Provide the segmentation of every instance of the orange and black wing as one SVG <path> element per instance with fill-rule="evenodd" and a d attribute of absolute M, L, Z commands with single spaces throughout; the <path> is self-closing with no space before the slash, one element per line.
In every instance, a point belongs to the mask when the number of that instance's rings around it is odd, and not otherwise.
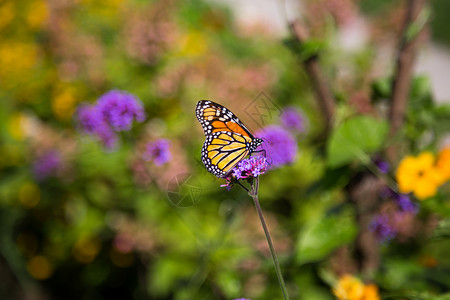
<path fill-rule="evenodd" d="M 205 134 L 207 137 L 212 134 L 220 131 L 226 132 L 237 133 L 243 136 L 245 136 L 253 140 L 254 138 L 253 136 L 241 121 L 229 110 L 225 107 L 209 100 L 202 100 L 197 103 L 196 110 L 196 114 L 197 118 L 201 124 Z"/>
<path fill-rule="evenodd" d="M 238 133 L 227 131 L 218 131 L 207 135 L 205 142 L 202 149 L 202 160 L 208 171 L 218 177 L 224 177 L 244 158 L 250 153 L 249 146 L 252 141 L 250 137 L 242 135 Z"/>

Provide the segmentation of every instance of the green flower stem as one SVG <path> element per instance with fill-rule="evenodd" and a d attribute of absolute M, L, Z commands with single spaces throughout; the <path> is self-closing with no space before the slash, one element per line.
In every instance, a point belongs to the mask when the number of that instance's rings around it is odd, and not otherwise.
<path fill-rule="evenodd" d="M 273 260 L 280 287 L 282 291 L 285 300 L 289 300 L 289 298 L 279 263 L 272 241 L 268 228 L 266 224 L 264 216 L 258 199 L 259 177 L 255 177 L 252 187 L 248 194 L 253 198 L 262 226 L 264 230 L 265 234 L 270 250 Z"/>

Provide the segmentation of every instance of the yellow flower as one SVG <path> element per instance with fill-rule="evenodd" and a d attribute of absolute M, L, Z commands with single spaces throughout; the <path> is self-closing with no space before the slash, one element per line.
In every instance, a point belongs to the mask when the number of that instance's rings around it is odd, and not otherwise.
<path fill-rule="evenodd" d="M 436 166 L 442 175 L 445 181 L 447 181 L 450 177 L 450 147 L 445 147 L 447 148 L 442 149 L 438 156 L 437 163 L 436 161 Z"/>
<path fill-rule="evenodd" d="M 28 9 L 26 16 L 26 20 L 29 26 L 34 29 L 41 27 L 42 25 L 48 17 L 49 13 L 45 1 L 36 1 L 32 2 Z"/>
<path fill-rule="evenodd" d="M 357 278 L 348 274 L 341 277 L 337 283 L 337 285 L 333 289 L 333 293 L 338 299 L 343 300 L 358 300 L 362 298 L 364 294 L 364 284 Z"/>
<path fill-rule="evenodd" d="M 373 284 L 365 285 L 357 278 L 348 274 L 341 277 L 333 290 L 333 294 L 340 300 L 380 300 L 378 292 L 378 287 Z"/>
<path fill-rule="evenodd" d="M 428 152 L 423 152 L 416 157 L 412 156 L 406 156 L 400 163 L 396 172 L 396 177 L 399 187 L 400 193 L 408 193 L 412 192 L 420 201 L 435 195 L 438 187 L 444 182 L 444 179 L 437 167 L 435 165 L 435 159 L 432 153 Z"/>
<path fill-rule="evenodd" d="M 363 298 L 362 296 L 361 300 L 380 300 L 380 297 L 378 293 L 378 288 L 377 286 L 373 284 L 369 284 L 364 287 Z"/>
<path fill-rule="evenodd" d="M 21 84 L 28 83 L 30 78 L 33 73 L 33 68 L 38 59 L 38 49 L 34 43 L 25 43 L 14 41 L 2 41 L 0 44 L 0 86 L 9 89 Z"/>

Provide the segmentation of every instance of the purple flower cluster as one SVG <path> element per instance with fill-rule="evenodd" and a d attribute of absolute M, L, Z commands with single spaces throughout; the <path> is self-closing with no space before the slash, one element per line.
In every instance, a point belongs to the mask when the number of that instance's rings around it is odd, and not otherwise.
<path fill-rule="evenodd" d="M 400 210 L 402 212 L 410 213 L 415 214 L 418 212 L 418 206 L 410 200 L 410 196 L 405 194 L 397 194 L 395 198 L 395 199 Z"/>
<path fill-rule="evenodd" d="M 387 189 L 382 190 L 381 195 L 382 198 L 388 199 L 392 199 L 397 205 L 399 214 L 400 213 L 409 213 L 416 214 L 418 211 L 418 204 L 415 203 L 411 201 L 410 196 L 407 194 L 402 194 L 395 192 L 391 189 L 389 188 L 385 188 Z"/>
<path fill-rule="evenodd" d="M 302 114 L 294 107 L 286 107 L 281 114 L 280 118 L 282 126 L 287 129 L 296 132 L 300 133 L 305 131 L 305 120 Z"/>
<path fill-rule="evenodd" d="M 139 122 L 145 121 L 145 113 L 142 105 L 138 99 L 131 94 L 123 91 L 115 90 L 108 92 L 99 98 L 96 105 L 104 120 L 116 131 L 126 131 L 130 130 L 134 119 Z"/>
<path fill-rule="evenodd" d="M 396 236 L 396 230 L 390 225 L 389 218 L 385 215 L 377 215 L 372 221 L 370 225 L 370 229 L 374 232 L 378 240 L 383 241 L 388 241 L 392 239 Z"/>
<path fill-rule="evenodd" d="M 257 150 L 266 150 L 266 155 L 270 165 L 270 168 L 274 168 L 294 162 L 297 154 L 298 149 L 296 141 L 294 137 L 286 130 L 279 126 L 274 125 L 270 125 L 256 132 L 256 136 L 264 140 L 264 143 Z"/>
<path fill-rule="evenodd" d="M 265 157 L 261 156 L 251 156 L 250 158 L 244 159 L 238 163 L 232 171 L 232 175 L 237 179 L 244 179 L 250 177 L 256 177 L 265 173 L 266 169 L 267 171 L 268 164 Z"/>
<path fill-rule="evenodd" d="M 392 200 L 396 205 L 394 206 L 390 205 L 388 210 L 374 218 L 370 225 L 370 230 L 374 232 L 378 240 L 382 241 L 387 241 L 392 239 L 398 234 L 402 232 L 402 223 L 413 215 L 417 214 L 418 210 L 418 206 L 410 200 L 410 196 L 408 195 L 398 193 L 389 188 L 385 188 L 380 195 L 384 200 L 390 202 L 389 204 L 392 204 Z"/>
<path fill-rule="evenodd" d="M 88 134 L 94 135 L 102 141 L 105 147 L 110 149 L 114 148 L 117 143 L 117 137 L 116 132 L 130 130 L 134 120 L 142 123 L 145 119 L 145 114 L 144 109 L 140 101 L 135 97 L 129 93 L 117 90 L 113 90 L 106 93 L 100 97 L 95 105 L 82 105 L 78 111 L 78 118 L 81 128 Z"/>
<path fill-rule="evenodd" d="M 153 161 L 156 165 L 160 166 L 170 161 L 171 159 L 170 145 L 170 141 L 166 139 L 159 139 L 153 142 L 147 143 L 146 147 L 146 151 L 144 152 L 143 159 L 147 161 Z"/>
<path fill-rule="evenodd" d="M 237 164 L 229 174 L 225 178 L 227 183 L 220 186 L 225 187 L 230 190 L 238 180 L 253 177 L 257 177 L 265 173 L 269 165 L 265 157 L 261 156 L 252 156 L 247 159 L 244 159 Z"/>
<path fill-rule="evenodd" d="M 60 153 L 56 150 L 51 150 L 38 157 L 35 161 L 33 167 L 33 173 L 34 177 L 38 180 L 43 180 L 49 177 L 56 175 L 57 171 L 61 168 L 62 159 Z"/>
<path fill-rule="evenodd" d="M 94 135 L 102 141 L 105 147 L 109 149 L 113 149 L 117 143 L 117 136 L 110 126 L 105 122 L 100 112 L 96 106 L 90 106 L 84 105 L 79 108 L 78 113 L 78 119 L 81 126 L 84 131 L 88 134 Z"/>

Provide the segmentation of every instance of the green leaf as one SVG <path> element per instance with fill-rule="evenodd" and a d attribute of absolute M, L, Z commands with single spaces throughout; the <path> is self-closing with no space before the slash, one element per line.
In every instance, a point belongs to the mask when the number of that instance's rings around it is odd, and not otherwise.
<path fill-rule="evenodd" d="M 432 237 L 433 238 L 435 239 L 450 238 L 450 219 L 443 219 L 445 220 L 440 221 L 438 225 L 434 231 Z"/>
<path fill-rule="evenodd" d="M 297 243 L 297 247 L 296 258 L 299 263 L 305 263 L 320 260 L 326 256 L 335 249 L 343 245 L 350 243 L 356 236 L 358 230 L 354 220 L 353 211 L 350 209 L 344 209 L 337 214 L 333 214 L 329 216 L 324 215 L 319 218 L 315 218 L 306 223 Z"/>
<path fill-rule="evenodd" d="M 433 126 L 438 135 L 446 133 L 450 130 L 450 105 L 448 104 L 444 104 L 434 108 L 432 113 L 433 115 L 433 122 L 434 120 Z"/>
<path fill-rule="evenodd" d="M 431 12 L 431 8 L 427 7 L 421 11 L 416 19 L 408 28 L 406 32 L 406 38 L 407 42 L 409 42 L 415 38 L 421 31 L 430 18 Z"/>
<path fill-rule="evenodd" d="M 381 149 L 388 133 L 388 123 L 385 121 L 381 121 L 368 116 L 358 116 L 344 122 L 334 130 L 327 147 L 327 162 L 330 167 L 338 167 L 351 162 L 356 158 L 360 160 L 364 163 L 368 163 L 370 159 L 370 154 L 371 154 Z"/>
<path fill-rule="evenodd" d="M 432 295 L 431 293 L 427 292 L 411 292 L 404 295 L 404 296 L 411 300 L 450 300 L 450 295 L 449 293 L 440 295 Z"/>
<path fill-rule="evenodd" d="M 315 56 L 319 55 L 321 51 L 326 47 L 326 43 L 320 40 L 310 39 L 301 43 L 294 39 L 295 38 L 291 38 L 284 41 L 285 46 L 287 46 L 301 61 L 305 61 Z"/>
<path fill-rule="evenodd" d="M 430 110 L 434 105 L 432 98 L 431 87 L 430 79 L 426 76 L 418 75 L 420 76 L 415 76 L 412 80 L 409 97 L 408 108 L 410 111 L 417 112 L 424 110 Z"/>
<path fill-rule="evenodd" d="M 186 258 L 174 256 L 166 256 L 159 259 L 156 263 L 149 277 L 150 283 L 148 288 L 153 294 L 160 295 L 167 295 L 173 290 L 182 285 L 182 282 L 189 280 L 192 276 L 195 271 L 195 267 L 192 263 L 186 256 Z"/>
<path fill-rule="evenodd" d="M 390 77 L 385 77 L 373 82 L 371 88 L 372 97 L 371 98 L 374 103 L 380 100 L 385 100 L 389 98 L 390 98 L 392 90 L 392 78 Z"/>

